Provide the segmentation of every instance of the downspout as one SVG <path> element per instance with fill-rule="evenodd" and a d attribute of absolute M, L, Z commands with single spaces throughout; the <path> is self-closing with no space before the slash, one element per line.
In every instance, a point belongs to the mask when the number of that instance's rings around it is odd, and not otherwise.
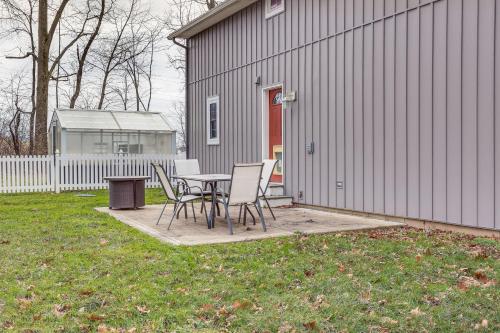
<path fill-rule="evenodd" d="M 188 88 L 189 68 L 188 63 L 189 65 L 189 58 L 188 47 L 183 44 L 178 42 L 175 37 L 172 40 L 174 44 L 184 49 L 185 51 L 185 139 L 186 159 L 190 158 L 189 147 L 190 149 L 189 135 L 190 137 L 190 124 L 189 103 Z M 187 44 L 187 39 L 186 42 Z"/>

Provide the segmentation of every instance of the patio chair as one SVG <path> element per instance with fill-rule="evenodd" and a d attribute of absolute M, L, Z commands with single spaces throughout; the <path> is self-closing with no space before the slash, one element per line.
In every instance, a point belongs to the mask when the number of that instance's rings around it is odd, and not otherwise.
<path fill-rule="evenodd" d="M 276 220 L 274 213 L 270 205 L 265 193 L 267 192 L 272 175 L 274 169 L 278 161 L 276 160 L 265 159 L 264 161 L 263 159 L 263 166 L 262 177 L 260 183 L 260 197 L 264 199 L 268 208 L 270 211 L 274 221 L 275 220 Z"/>
<path fill-rule="evenodd" d="M 265 159 L 263 162 L 263 166 L 262 175 L 259 187 L 259 198 L 263 199 L 266 203 L 267 207 L 272 215 L 273 220 L 276 220 L 274 213 L 265 194 L 269 186 L 272 174 L 276 164 L 279 161 L 275 160 Z M 245 204 L 240 207 L 239 217 L 238 221 L 240 222 L 242 214 L 242 209 L 245 208 L 243 219 L 245 225 L 246 223 L 246 218 L 247 212 L 252 216 L 254 226 L 256 221 L 254 216 L 250 210 Z"/>
<path fill-rule="evenodd" d="M 194 201 L 199 200 L 200 196 L 189 194 L 189 191 L 195 188 L 197 186 L 187 187 L 183 191 L 176 195 L 169 179 L 161 165 L 157 163 L 151 163 L 160 181 L 160 183 L 167 197 L 167 200 L 164 205 L 160 215 L 156 224 L 158 225 L 164 212 L 166 207 L 170 200 L 174 202 L 174 209 L 168 228 L 169 231 L 177 212 L 187 203 L 191 203 L 194 220 L 196 223 L 196 217 L 194 207 Z M 205 215 L 208 224 L 208 217 L 205 210 Z M 202 206 L 206 205 L 202 199 Z M 201 187 L 198 191 L 202 191 Z"/>
<path fill-rule="evenodd" d="M 262 175 L 263 163 L 256 163 L 254 164 L 235 164 L 233 167 L 231 180 L 227 197 L 223 190 L 221 191 L 222 197 L 218 197 L 218 201 L 224 205 L 225 209 L 225 216 L 229 231 L 229 234 L 233 235 L 233 228 L 229 212 L 229 207 L 232 206 L 246 206 L 251 205 L 255 207 L 258 211 L 261 223 L 264 231 L 267 231 L 267 229 L 261 207 L 259 197 L 260 180 Z"/>
<path fill-rule="evenodd" d="M 199 163 L 197 159 L 185 159 L 183 160 L 174 160 L 174 163 L 177 176 L 196 175 L 200 175 L 200 170 Z M 211 191 L 204 188 L 202 181 L 186 180 L 181 180 L 184 187 L 192 188 L 191 189 L 189 194 L 198 196 L 203 199 L 206 196 L 211 196 Z M 220 209 L 217 203 L 217 212 L 220 217 Z M 187 214 L 187 208 L 184 204 L 185 214 Z M 202 213 L 204 208 L 203 204 L 200 212 Z M 179 208 L 179 213 L 181 210 Z"/>

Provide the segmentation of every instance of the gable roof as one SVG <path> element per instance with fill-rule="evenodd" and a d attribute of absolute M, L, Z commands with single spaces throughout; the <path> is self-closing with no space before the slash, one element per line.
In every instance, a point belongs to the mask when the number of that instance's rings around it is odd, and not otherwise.
<path fill-rule="evenodd" d="M 188 39 L 199 33 L 220 22 L 245 8 L 260 0 L 226 0 L 211 10 L 203 14 L 172 33 L 167 37 L 170 39 L 179 38 Z"/>
<path fill-rule="evenodd" d="M 61 109 L 56 109 L 53 115 L 59 122 L 61 127 L 65 129 L 109 130 L 114 131 L 145 131 L 172 132 L 172 129 L 162 114 L 153 112 L 112 111 Z"/>

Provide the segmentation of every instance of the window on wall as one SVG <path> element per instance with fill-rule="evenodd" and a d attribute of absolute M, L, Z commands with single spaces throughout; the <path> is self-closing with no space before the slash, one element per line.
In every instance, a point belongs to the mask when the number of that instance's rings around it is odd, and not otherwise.
<path fill-rule="evenodd" d="M 266 6 L 265 4 L 266 14 L 266 18 L 269 18 L 278 14 L 282 13 L 285 9 L 284 0 L 266 0 Z"/>
<path fill-rule="evenodd" d="M 219 107 L 219 96 L 208 97 L 207 102 L 207 145 L 218 145 L 220 142 L 220 132 L 219 134 L 220 129 L 219 120 L 220 116 Z"/>

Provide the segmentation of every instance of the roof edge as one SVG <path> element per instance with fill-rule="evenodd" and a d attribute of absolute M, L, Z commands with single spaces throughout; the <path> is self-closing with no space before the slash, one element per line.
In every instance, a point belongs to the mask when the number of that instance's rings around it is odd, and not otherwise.
<path fill-rule="evenodd" d="M 254 3 L 260 0 L 227 0 L 209 11 L 201 15 L 177 30 L 171 33 L 168 37 L 168 39 L 172 40 L 176 38 L 188 39 L 205 30 L 229 17 Z"/>

